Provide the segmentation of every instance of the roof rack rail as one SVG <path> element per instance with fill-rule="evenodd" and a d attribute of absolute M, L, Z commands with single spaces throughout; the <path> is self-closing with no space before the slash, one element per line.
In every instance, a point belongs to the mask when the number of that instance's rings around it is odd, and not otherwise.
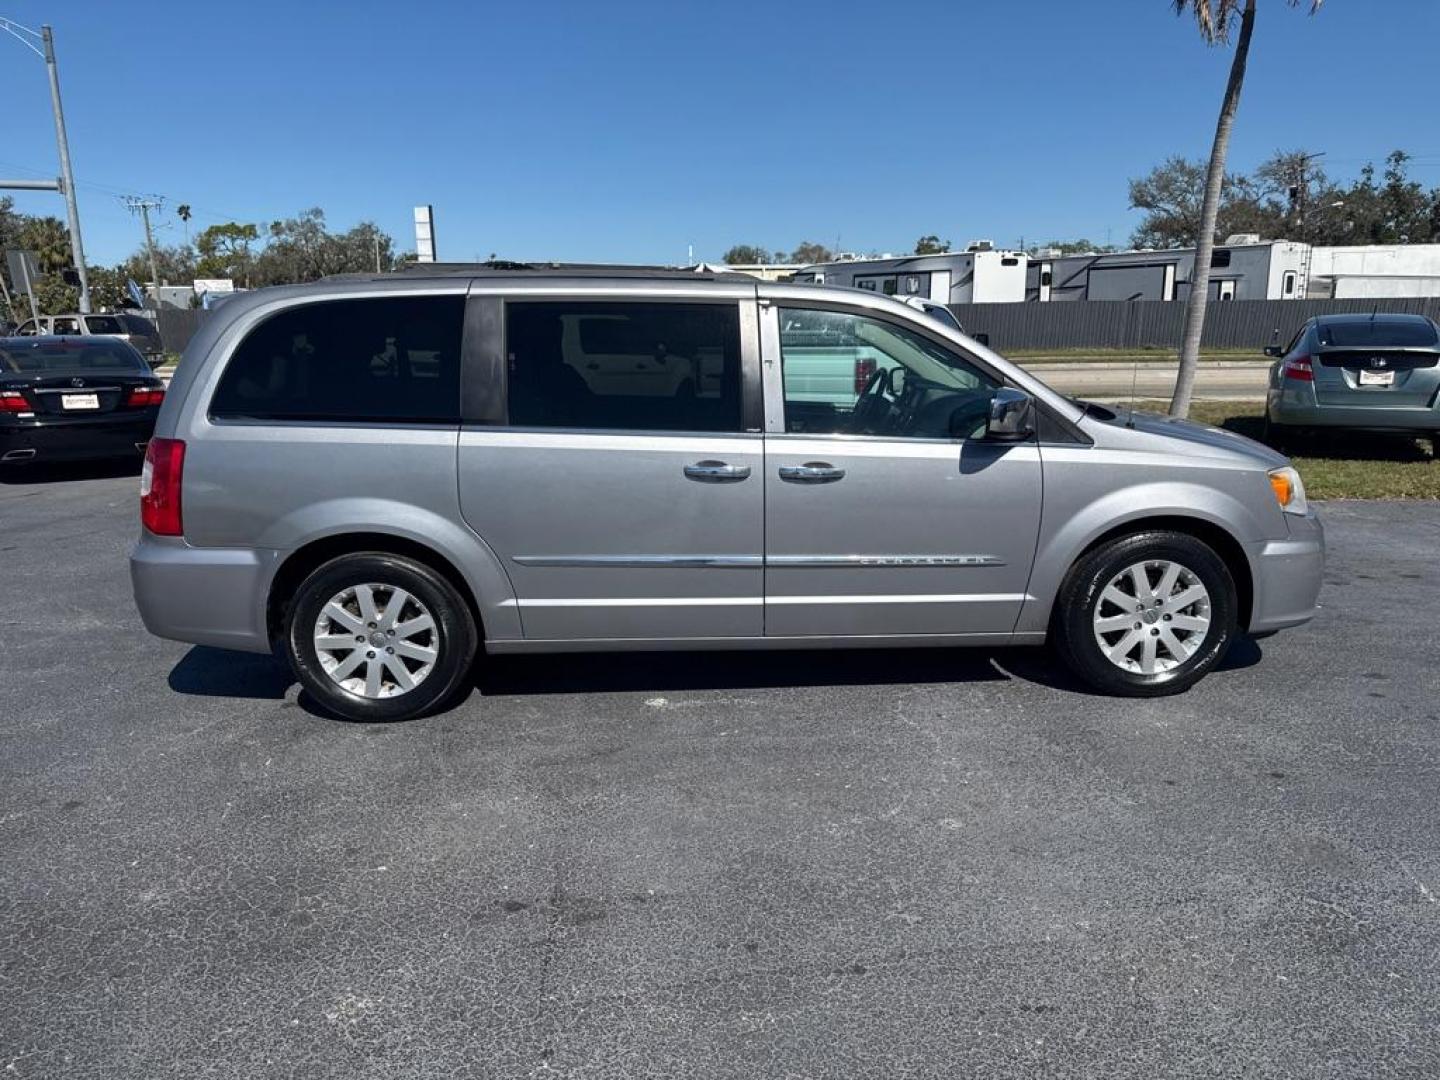
<path fill-rule="evenodd" d="M 477 277 L 534 276 L 616 278 L 641 280 L 653 279 L 709 280 L 754 282 L 756 277 L 744 273 L 671 266 L 624 264 L 539 262 L 527 263 L 502 260 L 490 260 L 483 262 L 455 262 L 409 263 L 390 274 L 356 273 L 330 275 L 324 280 L 388 280 L 397 277 Z"/>

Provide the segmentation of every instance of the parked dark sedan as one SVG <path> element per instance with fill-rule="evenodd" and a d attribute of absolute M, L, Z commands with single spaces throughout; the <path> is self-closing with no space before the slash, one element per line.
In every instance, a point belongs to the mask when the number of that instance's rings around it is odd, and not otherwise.
<path fill-rule="evenodd" d="M 165 393 L 164 385 L 133 346 L 114 338 L 41 336 L 0 338 L 0 467 L 24 463 L 143 455 Z"/>
<path fill-rule="evenodd" d="M 1279 440 L 1297 429 L 1337 428 L 1430 435 L 1440 434 L 1440 331 L 1433 320 L 1418 314 L 1376 313 L 1318 316 L 1306 321 L 1286 347 L 1266 347 L 1265 354 L 1279 359 L 1271 368 L 1266 411 L 1267 441 Z"/>

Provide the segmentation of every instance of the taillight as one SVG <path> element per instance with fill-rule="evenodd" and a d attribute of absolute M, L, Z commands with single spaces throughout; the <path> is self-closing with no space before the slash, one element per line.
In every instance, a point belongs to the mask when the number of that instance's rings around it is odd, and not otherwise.
<path fill-rule="evenodd" d="M 138 387 L 132 387 L 129 392 L 125 403 L 127 407 L 143 407 L 158 406 L 162 404 L 164 400 L 165 392 L 163 388 Z"/>
<path fill-rule="evenodd" d="M 0 391 L 0 412 L 32 412 L 32 408 L 21 392 L 12 390 Z"/>
<path fill-rule="evenodd" d="M 867 389 L 876 369 L 876 364 L 874 358 L 861 358 L 856 360 L 854 370 L 854 392 L 858 395 L 863 394 Z"/>
<path fill-rule="evenodd" d="M 185 443 L 179 439 L 151 438 L 147 446 L 141 478 L 141 518 L 143 526 L 154 534 L 168 536 L 183 536 L 181 501 L 181 490 Z"/>
<path fill-rule="evenodd" d="M 1299 381 L 1313 381 L 1314 377 L 1311 358 L 1307 356 L 1299 356 L 1286 361 L 1282 369 L 1283 378 Z"/>

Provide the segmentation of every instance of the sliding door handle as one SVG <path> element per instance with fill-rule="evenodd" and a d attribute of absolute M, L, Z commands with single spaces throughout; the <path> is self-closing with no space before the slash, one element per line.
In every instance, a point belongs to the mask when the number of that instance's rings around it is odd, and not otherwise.
<path fill-rule="evenodd" d="M 742 481 L 751 475 L 751 467 L 747 465 L 733 465 L 720 461 L 707 460 L 685 466 L 684 475 L 688 478 L 702 482 L 721 483 Z"/>
<path fill-rule="evenodd" d="M 798 466 L 781 466 L 778 471 L 782 480 L 801 483 L 832 483 L 845 477 L 845 470 L 823 462 L 811 462 Z"/>

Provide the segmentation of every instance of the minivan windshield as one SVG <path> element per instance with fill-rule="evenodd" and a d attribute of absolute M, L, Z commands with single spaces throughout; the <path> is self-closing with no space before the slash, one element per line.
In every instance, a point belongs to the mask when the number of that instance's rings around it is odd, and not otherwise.
<path fill-rule="evenodd" d="M 1425 348 L 1437 345 L 1437 334 L 1434 324 L 1420 320 L 1366 319 L 1353 321 L 1321 323 L 1318 328 L 1320 345 L 1331 347 L 1388 347 L 1395 348 L 1414 347 Z"/>
<path fill-rule="evenodd" d="M 107 372 L 130 373 L 150 371 L 142 357 L 133 349 L 121 342 L 101 341 L 84 342 L 39 342 L 22 346 L 0 347 L 0 374 L 48 374 L 60 372 Z"/>

